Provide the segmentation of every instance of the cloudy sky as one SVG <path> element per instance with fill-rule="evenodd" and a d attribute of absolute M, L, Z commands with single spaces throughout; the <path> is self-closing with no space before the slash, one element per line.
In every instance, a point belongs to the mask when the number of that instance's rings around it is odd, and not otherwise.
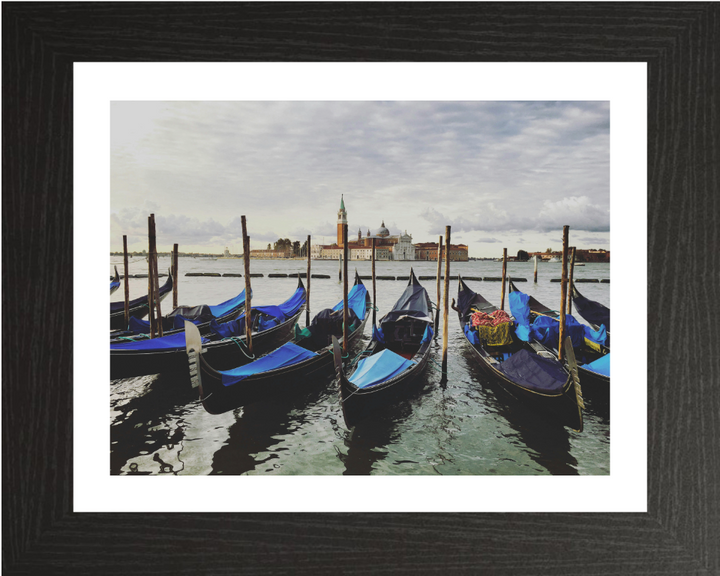
<path fill-rule="evenodd" d="M 343 193 L 351 237 L 377 229 L 383 220 L 393 235 L 408 230 L 415 242 L 434 241 L 452 225 L 452 242 L 468 244 L 471 257 L 499 257 L 506 246 L 511 256 L 522 250 L 562 249 L 562 225 L 570 225 L 570 243 L 580 248 L 610 248 L 609 104 L 605 102 L 113 102 L 111 106 L 111 250 L 122 250 L 122 234 L 128 235 L 129 250 L 147 249 L 147 216 L 155 213 L 159 250 L 168 250 L 177 242 L 181 252 L 242 252 L 241 215 L 246 215 L 253 248 L 263 248 L 280 238 L 303 241 L 311 233 L 314 243 L 331 242 L 336 238 L 337 211 Z"/>

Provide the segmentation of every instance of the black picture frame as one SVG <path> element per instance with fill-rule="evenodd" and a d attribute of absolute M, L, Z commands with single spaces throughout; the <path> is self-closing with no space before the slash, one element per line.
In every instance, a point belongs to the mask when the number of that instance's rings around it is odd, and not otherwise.
<path fill-rule="evenodd" d="M 720 572 L 720 400 L 716 321 L 719 264 L 718 213 L 720 138 L 719 89 L 720 4 L 710 3 L 17 3 L 3 2 L 3 573 L 10 574 L 100 574 L 189 573 L 212 574 L 380 573 L 565 574 L 716 574 Z M 73 267 L 82 264 L 73 260 L 73 63 L 91 61 L 565 61 L 648 62 L 648 287 L 648 327 L 648 407 L 648 450 L 648 512 L 632 514 L 396 514 L 79 514 L 73 512 Z"/>

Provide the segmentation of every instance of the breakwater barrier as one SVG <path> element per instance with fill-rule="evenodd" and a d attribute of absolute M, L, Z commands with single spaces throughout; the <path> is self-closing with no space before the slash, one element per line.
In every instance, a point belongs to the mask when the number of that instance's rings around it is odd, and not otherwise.
<path fill-rule="evenodd" d="M 238 278 L 244 276 L 238 273 L 200 272 L 189 272 L 184 275 L 187 277 L 227 277 Z M 289 278 L 296 279 L 298 276 L 303 279 L 307 278 L 307 273 L 302 272 L 300 273 L 268 273 L 267 278 Z M 463 276 L 463 280 L 470 281 L 500 282 L 502 277 L 489 277 Z M 574 283 L 611 283 L 609 278 L 599 279 L 574 278 Z M 410 276 L 397 276 L 377 275 L 376 280 L 408 281 Z M 311 274 L 311 279 L 329 279 L 333 276 L 325 274 Z M 425 275 L 418 276 L 418 280 L 424 281 L 437 279 L 437 275 Z M 148 274 L 130 274 L 127 278 L 147 278 Z M 512 277 L 508 280 L 515 282 L 527 282 L 527 278 Z M 252 273 L 248 276 L 252 278 L 263 278 L 265 275 L 261 273 Z M 371 280 L 373 276 L 367 275 L 360 275 L 361 280 Z M 561 282 L 561 278 L 552 278 L 549 282 Z M 458 275 L 452 275 L 448 278 L 452 280 L 458 280 Z M 167 277 L 167 274 L 159 274 L 158 277 Z M 124 279 L 124 275 L 119 275 L 120 279 Z M 441 281 L 445 277 L 441 275 Z M 111 281 L 114 276 L 110 276 Z"/>
<path fill-rule="evenodd" d="M 573 283 L 577 284 L 578 283 L 610 283 L 610 279 L 590 279 L 584 278 L 580 279 L 578 278 L 573 279 Z M 562 279 L 558 278 L 552 278 L 549 282 L 555 282 L 560 283 Z"/>

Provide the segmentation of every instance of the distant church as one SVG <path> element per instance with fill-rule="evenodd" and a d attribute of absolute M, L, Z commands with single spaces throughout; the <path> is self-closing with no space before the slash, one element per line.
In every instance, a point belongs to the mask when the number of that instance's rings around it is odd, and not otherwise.
<path fill-rule="evenodd" d="M 375 260 L 437 260 L 437 243 L 412 244 L 412 237 L 406 230 L 404 234 L 392 235 L 386 227 L 383 219 L 381 226 L 372 235 L 369 229 L 363 238 L 362 230 L 358 229 L 357 240 L 348 240 L 348 252 L 350 260 L 370 260 L 372 256 L 372 239 L 375 239 Z M 346 209 L 344 203 L 344 196 L 341 196 L 340 208 L 338 212 L 337 227 L 337 243 L 332 245 L 317 245 L 312 247 L 311 253 L 313 258 L 339 260 L 343 253 L 343 226 L 348 223 Z M 451 245 L 450 260 L 468 261 L 466 245 Z"/>
<path fill-rule="evenodd" d="M 348 240 L 348 246 L 349 260 L 371 260 L 371 255 L 372 239 L 375 238 L 376 260 L 415 260 L 415 248 L 412 242 L 412 236 L 406 233 L 399 235 L 391 235 L 390 231 L 386 228 L 383 220 L 381 226 L 372 235 L 369 229 L 363 238 L 362 229 L 358 229 L 357 240 Z M 343 194 L 341 200 L 337 223 L 337 241 L 335 246 L 320 246 L 316 251 L 316 257 L 327 259 L 339 259 L 343 252 L 343 226 L 348 223 Z"/>

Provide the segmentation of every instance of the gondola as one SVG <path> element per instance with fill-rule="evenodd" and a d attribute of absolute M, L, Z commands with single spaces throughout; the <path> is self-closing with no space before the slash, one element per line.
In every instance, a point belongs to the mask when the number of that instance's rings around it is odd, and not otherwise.
<path fill-rule="evenodd" d="M 406 395 L 423 371 L 428 361 L 433 333 L 432 305 L 426 290 L 422 287 L 411 269 L 409 282 L 405 290 L 390 312 L 381 319 L 378 327 L 373 327 L 372 341 L 363 352 L 352 373 L 346 376 L 343 364 L 342 352 L 338 340 L 333 337 L 333 350 L 340 398 L 345 422 L 348 429 L 384 409 L 391 407 Z"/>
<path fill-rule="evenodd" d="M 110 286 L 110 295 L 111 295 L 116 291 L 117 291 L 120 286 L 120 280 L 118 271 L 116 265 L 115 268 L 115 273 L 114 277 L 111 281 Z"/>
<path fill-rule="evenodd" d="M 184 331 L 184 321 L 188 320 L 199 327 L 201 334 L 206 335 L 211 333 L 211 322 L 224 323 L 234 319 L 244 311 L 246 305 L 245 290 L 243 289 L 239 294 L 228 300 L 216 305 L 179 306 L 162 317 L 163 335 L 166 336 L 179 333 Z M 130 323 L 126 330 L 110 333 L 111 343 L 115 342 L 117 338 L 122 338 L 140 335 L 148 335 L 150 331 L 150 325 L 149 321 L 131 317 Z"/>
<path fill-rule="evenodd" d="M 585 395 L 594 408 L 609 408 L 610 386 L 610 350 L 607 344 L 609 339 L 602 327 L 590 328 L 580 324 L 571 314 L 566 314 L 566 330 L 572 341 L 581 382 Z M 533 324 L 532 334 L 528 334 L 557 356 L 559 312 L 548 308 L 531 296 L 523 293 L 510 280 L 509 285 L 510 294 L 522 295 L 526 298 L 530 311 L 529 319 Z M 522 312 L 517 313 L 513 310 L 516 320 L 520 319 Z M 511 311 L 515 301 L 510 300 Z"/>
<path fill-rule="evenodd" d="M 571 288 L 572 292 L 572 300 L 578 314 L 592 326 L 596 331 L 603 324 L 609 336 L 610 330 L 610 310 L 605 306 L 597 302 L 588 299 L 581 294 L 573 283 Z"/>
<path fill-rule="evenodd" d="M 124 301 L 110 303 L 110 330 L 121 330 L 127 327 L 125 322 L 124 307 Z M 129 310 L 130 318 L 140 319 L 147 315 L 149 310 L 148 303 L 148 297 L 145 295 L 129 301 Z M 161 301 L 172 291 L 173 285 L 173 278 L 170 273 L 165 283 L 159 287 L 159 293 Z"/>
<path fill-rule="evenodd" d="M 567 342 L 565 347 L 569 369 L 559 362 L 555 356 L 538 345 L 528 345 L 516 336 L 512 322 L 486 328 L 481 335 L 478 329 L 473 329 L 473 314 L 478 323 L 485 313 L 500 320 L 497 308 L 467 286 L 460 277 L 459 284 L 457 306 L 453 303 L 453 307 L 458 313 L 459 322 L 468 343 L 476 354 L 483 371 L 508 394 L 555 421 L 577 431 L 583 431 L 583 398 L 572 347 Z"/>
<path fill-rule="evenodd" d="M 297 329 L 293 339 L 279 348 L 245 365 L 227 370 L 218 370 L 207 359 L 206 349 L 201 342 L 201 336 L 196 327 L 188 323 L 186 327 L 187 334 L 186 347 L 190 369 L 192 386 L 199 389 L 200 398 L 206 411 L 213 414 L 219 414 L 259 400 L 285 396 L 303 382 L 321 379 L 332 374 L 333 364 L 331 336 L 342 335 L 343 305 L 342 301 L 332 309 L 323 310 L 316 315 L 310 325 L 301 331 Z M 348 296 L 351 318 L 348 337 L 350 349 L 362 336 L 371 308 L 371 302 L 366 288 L 356 272 L 355 283 Z"/>
<path fill-rule="evenodd" d="M 278 347 L 290 338 L 295 323 L 306 306 L 306 291 L 302 280 L 298 278 L 298 286 L 291 298 L 278 306 L 259 306 L 251 308 L 251 316 L 253 356 L 248 353 L 245 332 L 246 323 L 244 311 L 239 317 L 224 323 L 210 322 L 211 333 L 202 339 L 209 364 L 223 371 L 252 361 L 258 356 Z M 188 376 L 188 367 L 186 353 L 185 329 L 176 333 L 154 339 L 140 338 L 113 342 L 110 346 L 112 380 L 129 377 L 170 372 Z"/>

